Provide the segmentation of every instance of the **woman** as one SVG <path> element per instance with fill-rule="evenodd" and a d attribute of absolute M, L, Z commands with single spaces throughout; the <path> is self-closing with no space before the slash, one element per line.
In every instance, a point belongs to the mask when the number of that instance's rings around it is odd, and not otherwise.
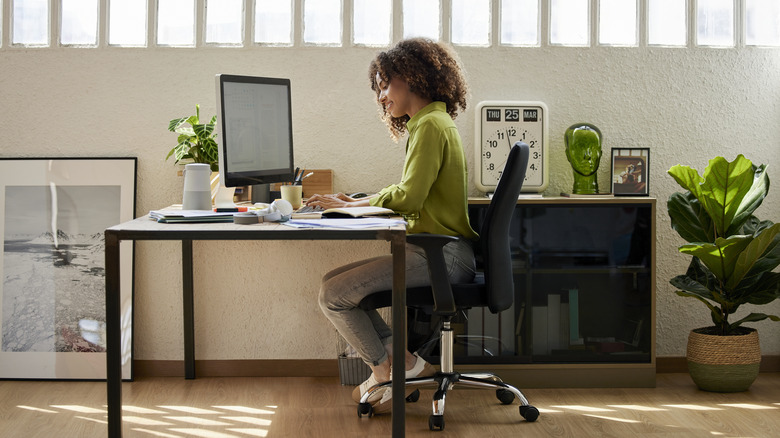
<path fill-rule="evenodd" d="M 403 40 L 389 51 L 379 53 L 369 66 L 369 78 L 383 117 L 395 142 L 405 131 L 409 134 L 401 182 L 387 187 L 375 195 L 355 200 L 343 194 L 313 196 L 307 203 L 324 208 L 370 206 L 389 207 L 407 220 L 407 232 L 444 234 L 459 237 L 458 241 L 447 244 L 443 249 L 452 282 L 467 282 L 474 278 L 474 257 L 470 242 L 478 238 L 467 219 L 467 174 L 465 157 L 460 137 L 453 120 L 466 106 L 467 87 L 461 70 L 452 52 L 440 44 L 424 39 Z M 378 384 L 390 380 L 392 331 L 376 311 L 364 311 L 357 306 L 363 298 L 375 292 L 392 288 L 392 256 L 388 255 L 358 262 L 335 269 L 324 276 L 319 297 L 320 307 L 339 332 L 371 368 L 372 376 L 353 391 L 353 399 L 359 401 L 362 395 Z M 429 285 L 426 259 L 421 248 L 407 244 L 406 257 L 406 287 Z M 435 369 L 419 356 L 406 352 L 406 378 L 432 376 Z M 375 413 L 387 412 L 391 406 L 391 389 L 387 388 L 369 398 Z"/>

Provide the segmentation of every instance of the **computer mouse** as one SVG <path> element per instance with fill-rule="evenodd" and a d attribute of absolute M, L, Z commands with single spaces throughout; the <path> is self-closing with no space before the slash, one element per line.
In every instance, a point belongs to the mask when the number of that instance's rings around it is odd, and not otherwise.
<path fill-rule="evenodd" d="M 363 198 L 369 196 L 365 193 L 361 192 L 358 192 L 351 194 L 350 197 L 356 199 Z"/>

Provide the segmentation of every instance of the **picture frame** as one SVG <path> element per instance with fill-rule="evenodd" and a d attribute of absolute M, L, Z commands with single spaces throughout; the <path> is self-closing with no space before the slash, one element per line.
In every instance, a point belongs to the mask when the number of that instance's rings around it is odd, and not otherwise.
<path fill-rule="evenodd" d="M 3 251 L 0 263 L 0 378 L 23 379 L 64 379 L 93 380 L 106 379 L 105 228 L 135 218 L 137 157 L 116 158 L 0 158 L 0 237 Z M 133 242 L 122 242 L 121 252 L 122 352 L 122 379 L 132 380 L 132 346 Z"/>
<path fill-rule="evenodd" d="M 615 196 L 649 196 L 649 148 L 612 148 L 611 182 L 612 192 Z"/>

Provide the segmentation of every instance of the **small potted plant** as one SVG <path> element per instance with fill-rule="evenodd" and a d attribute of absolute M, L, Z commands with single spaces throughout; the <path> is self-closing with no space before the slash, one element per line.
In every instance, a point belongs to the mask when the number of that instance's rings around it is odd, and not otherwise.
<path fill-rule="evenodd" d="M 757 166 L 740 154 L 732 163 L 719 156 L 710 161 L 702 176 L 688 166 L 675 165 L 668 172 L 686 192 L 672 194 L 667 205 L 672 227 L 689 243 L 679 246 L 679 252 L 693 256 L 686 273 L 675 277 L 669 282 L 677 288 L 677 295 L 696 299 L 707 305 L 714 326 L 695 329 L 689 335 L 687 354 L 689 372 L 699 389 L 722 392 L 733 392 L 747 390 L 757 376 L 761 358 L 757 331 L 741 324 L 768 319 L 780 321 L 777 316 L 760 313 L 751 313 L 735 321 L 729 319 L 742 304 L 765 305 L 780 297 L 780 273 L 772 272 L 780 263 L 780 225 L 768 220 L 760 221 L 753 213 L 761 204 L 769 190 L 769 179 L 765 165 Z"/>
<path fill-rule="evenodd" d="M 218 146 L 216 140 L 215 126 L 217 118 L 214 115 L 209 122 L 204 124 L 200 124 L 199 105 L 196 105 L 196 113 L 192 116 L 174 119 L 169 122 L 168 130 L 178 134 L 178 144 L 170 150 L 166 158 L 174 157 L 176 163 L 184 162 L 187 163 L 203 163 L 208 164 L 213 172 L 218 172 Z"/>

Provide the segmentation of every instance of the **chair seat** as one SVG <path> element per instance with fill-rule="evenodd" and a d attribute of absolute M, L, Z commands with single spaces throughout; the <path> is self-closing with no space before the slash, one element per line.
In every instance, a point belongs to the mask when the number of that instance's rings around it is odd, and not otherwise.
<path fill-rule="evenodd" d="M 485 287 L 485 279 L 483 273 L 478 273 L 472 283 L 454 284 L 451 285 L 453 296 L 458 310 L 468 309 L 474 307 L 488 307 L 488 302 L 487 291 Z M 406 299 L 406 303 L 407 307 L 425 310 L 431 313 L 434 306 L 434 302 L 432 289 L 428 286 L 421 287 L 407 288 Z M 386 307 L 391 307 L 392 301 L 392 291 L 387 290 L 369 295 L 360 302 L 359 307 L 363 309 L 368 310 Z"/>

